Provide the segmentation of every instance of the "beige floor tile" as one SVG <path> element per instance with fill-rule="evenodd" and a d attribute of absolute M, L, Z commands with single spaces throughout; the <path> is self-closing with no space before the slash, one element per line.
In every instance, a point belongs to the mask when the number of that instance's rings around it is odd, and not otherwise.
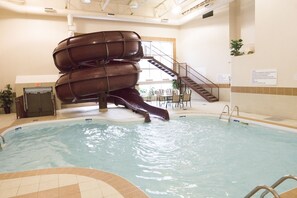
<path fill-rule="evenodd" d="M 59 186 L 58 178 L 57 180 L 53 180 L 46 182 L 41 183 L 40 182 L 38 191 L 42 191 L 51 189 L 56 188 L 60 187 Z"/>
<path fill-rule="evenodd" d="M 70 194 L 80 194 L 80 192 L 79 185 L 77 184 L 73 185 L 71 185 L 59 188 L 59 196 L 61 197 L 68 196 Z"/>
<path fill-rule="evenodd" d="M 81 197 L 84 198 L 104 198 L 104 197 L 101 192 L 99 188 L 90 190 L 82 191 L 81 193 Z"/>
<path fill-rule="evenodd" d="M 51 174 L 47 175 L 41 175 L 40 178 L 40 183 L 43 183 L 51 181 L 58 181 L 59 177 L 59 175 L 57 174 Z"/>
<path fill-rule="evenodd" d="M 61 196 L 63 197 L 59 196 L 59 198 L 81 198 L 81 193 L 71 193 L 73 194 L 68 194 Z"/>
<path fill-rule="evenodd" d="M 76 175 L 64 174 L 60 174 L 59 177 L 59 187 L 67 186 L 69 185 L 76 184 L 78 183 Z"/>
<path fill-rule="evenodd" d="M 39 184 L 30 184 L 32 185 L 28 185 L 20 186 L 18 190 L 17 195 L 22 195 L 30 193 L 37 192 L 38 190 Z"/>
<path fill-rule="evenodd" d="M 99 187 L 97 181 L 95 180 L 96 181 L 91 181 L 80 183 L 79 182 L 79 187 L 81 192 L 90 190 L 95 189 L 99 189 Z"/>
<path fill-rule="evenodd" d="M 3 189 L 16 188 L 16 187 L 18 188 L 19 187 L 21 183 L 21 179 L 19 178 L 15 179 L 12 179 L 4 180 L 3 179 L 0 187 L 0 191 Z"/>
<path fill-rule="evenodd" d="M 97 181 L 94 179 L 89 177 L 83 176 L 77 176 L 77 180 L 79 184 L 80 183 L 92 181 Z"/>
<path fill-rule="evenodd" d="M 21 186 L 33 185 L 34 184 L 39 184 L 40 178 L 40 176 L 32 176 L 30 177 L 25 177 L 21 178 Z"/>
<path fill-rule="evenodd" d="M 0 192 L 0 198 L 5 198 L 9 197 L 16 196 L 18 191 L 19 187 L 14 187 L 12 188 L 1 189 Z"/>
<path fill-rule="evenodd" d="M 104 195 L 104 197 L 113 195 L 115 196 L 119 196 L 120 194 L 117 190 L 108 184 L 107 184 L 104 182 L 99 181 L 97 182 L 101 184 L 99 185 L 103 195 Z"/>
<path fill-rule="evenodd" d="M 34 193 L 31 193 L 23 195 L 21 195 L 13 197 L 11 198 L 38 198 L 38 192 Z"/>
<path fill-rule="evenodd" d="M 53 189 L 52 189 L 38 192 L 38 198 L 59 198 L 59 189 L 57 188 Z"/>
<path fill-rule="evenodd" d="M 103 197 L 105 198 L 125 198 L 120 194 L 110 194 L 112 195 L 107 195 Z"/>

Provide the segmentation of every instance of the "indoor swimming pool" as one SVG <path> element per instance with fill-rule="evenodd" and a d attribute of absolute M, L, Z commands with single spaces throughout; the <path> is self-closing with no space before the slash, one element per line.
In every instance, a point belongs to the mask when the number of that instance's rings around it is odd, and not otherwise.
<path fill-rule="evenodd" d="M 200 198 L 208 197 L 214 198 L 229 197 L 234 198 L 243 197 L 256 186 L 262 184 L 270 185 L 282 176 L 289 174 L 297 175 L 297 133 L 257 125 L 238 122 L 222 122 L 217 117 L 203 116 L 182 116 L 174 118 L 167 122 L 156 120 L 150 123 L 135 122 L 116 122 L 97 119 L 91 119 L 69 120 L 26 125 L 11 129 L 4 134 L 6 143 L 0 154 L 0 172 L 9 172 L 56 167 L 82 167 L 99 169 L 119 175 L 127 179 L 144 191 L 151 198 Z M 289 181 L 279 189 L 285 190 L 297 184 Z"/>

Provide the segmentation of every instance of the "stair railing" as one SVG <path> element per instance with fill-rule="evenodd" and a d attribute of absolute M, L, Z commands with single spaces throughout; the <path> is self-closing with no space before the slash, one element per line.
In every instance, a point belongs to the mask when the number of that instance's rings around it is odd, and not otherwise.
<path fill-rule="evenodd" d="M 153 57 L 160 62 L 172 70 L 177 72 L 177 68 L 179 64 L 179 63 L 170 56 L 159 49 L 153 45 L 150 44 L 149 46 L 145 45 L 144 48 L 145 48 L 144 53 L 145 51 L 145 56 L 149 57 Z"/>
<path fill-rule="evenodd" d="M 179 66 L 179 73 L 180 77 L 187 77 L 191 79 L 201 87 L 203 88 L 213 95 L 217 98 L 219 99 L 219 86 L 215 84 L 207 78 L 198 72 L 190 66 L 185 63 L 180 63 Z"/>
<path fill-rule="evenodd" d="M 178 78 L 179 77 L 188 77 L 200 86 L 219 99 L 219 87 L 207 78 L 185 63 L 180 63 L 167 54 L 162 51 L 150 43 L 148 44 L 150 45 L 145 45 L 144 48 L 145 56 L 148 56 L 153 57 L 160 62 L 166 66 L 179 74 Z"/>

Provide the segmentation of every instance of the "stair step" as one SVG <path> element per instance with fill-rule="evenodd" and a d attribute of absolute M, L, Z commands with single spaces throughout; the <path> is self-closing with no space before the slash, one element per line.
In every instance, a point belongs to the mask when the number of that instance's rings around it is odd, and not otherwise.
<path fill-rule="evenodd" d="M 214 96 L 207 90 L 202 87 L 200 82 L 198 85 L 194 80 L 193 80 L 188 77 L 181 77 L 181 79 L 185 85 L 189 86 L 191 88 L 199 94 L 209 102 L 214 102 L 219 100 Z M 162 63 L 158 61 L 153 58 L 151 59 L 149 59 L 148 62 L 152 64 L 164 72 L 173 77 L 177 75 L 172 69 L 168 68 Z"/>

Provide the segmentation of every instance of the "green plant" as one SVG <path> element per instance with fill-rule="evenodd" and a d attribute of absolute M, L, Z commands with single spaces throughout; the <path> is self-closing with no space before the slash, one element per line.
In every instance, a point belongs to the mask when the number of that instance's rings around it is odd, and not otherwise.
<path fill-rule="evenodd" d="M 0 99 L 1 107 L 3 107 L 5 111 L 9 109 L 9 112 L 11 107 L 11 106 L 13 102 L 13 94 L 12 89 L 10 85 L 11 84 L 7 84 L 5 88 L 5 89 L 0 91 Z"/>
<path fill-rule="evenodd" d="M 243 53 L 245 52 L 241 52 L 239 51 L 243 45 L 242 41 L 243 43 L 243 40 L 241 39 L 237 40 L 231 40 L 230 46 L 231 52 L 231 56 L 237 56 L 245 54 Z"/>
<path fill-rule="evenodd" d="M 173 89 L 179 89 L 180 87 L 180 85 L 177 79 L 173 79 L 172 81 L 172 85 Z"/>

